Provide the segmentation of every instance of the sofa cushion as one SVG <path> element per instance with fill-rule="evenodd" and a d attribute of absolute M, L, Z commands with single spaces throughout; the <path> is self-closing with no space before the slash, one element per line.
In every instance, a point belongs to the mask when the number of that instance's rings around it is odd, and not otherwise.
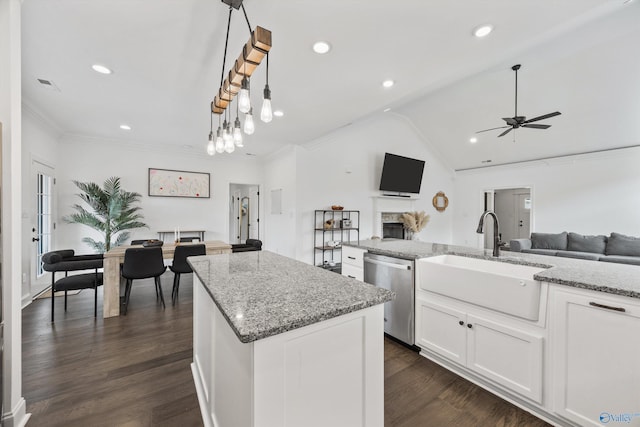
<path fill-rule="evenodd" d="M 597 261 L 604 255 L 590 252 L 570 251 L 558 251 L 555 256 L 561 257 L 581 259 Z"/>
<path fill-rule="evenodd" d="M 558 252 L 557 250 L 553 249 L 524 249 L 520 252 L 525 253 L 529 253 L 541 255 L 555 256 Z"/>
<path fill-rule="evenodd" d="M 612 232 L 607 242 L 605 254 L 610 255 L 636 256 L 640 256 L 640 238 L 633 237 L 613 232 Z"/>
<path fill-rule="evenodd" d="M 611 255 L 600 256 L 599 260 L 605 262 L 619 263 L 635 265 L 640 265 L 640 257 L 631 256 Z"/>
<path fill-rule="evenodd" d="M 563 232 L 558 234 L 544 233 L 532 233 L 531 236 L 532 245 L 532 249 L 544 249 L 567 250 L 567 232 Z"/>
<path fill-rule="evenodd" d="M 607 237 L 603 235 L 594 235 L 596 236 L 583 235 L 571 232 L 568 235 L 568 242 L 567 249 L 568 251 L 596 253 L 599 254 L 604 254 L 607 242 Z"/>

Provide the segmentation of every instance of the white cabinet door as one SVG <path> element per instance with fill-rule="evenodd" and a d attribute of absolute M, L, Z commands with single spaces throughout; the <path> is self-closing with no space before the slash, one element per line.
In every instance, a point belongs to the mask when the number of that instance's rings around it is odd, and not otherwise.
<path fill-rule="evenodd" d="M 543 337 L 533 335 L 524 331 L 505 326 L 476 316 L 468 315 L 466 319 L 467 323 L 467 367 L 485 377 L 538 403 L 542 403 L 542 379 Z"/>
<path fill-rule="evenodd" d="M 635 299 L 620 297 L 587 291 L 571 292 L 553 288 L 553 302 L 550 326 L 555 332 L 551 344 L 554 383 L 553 404 L 556 413 L 582 426 L 623 425 L 640 427 L 640 304 Z"/>
<path fill-rule="evenodd" d="M 421 300 L 418 300 L 416 314 L 416 344 L 439 355 L 462 365 L 466 365 L 466 314 L 450 307 Z"/>

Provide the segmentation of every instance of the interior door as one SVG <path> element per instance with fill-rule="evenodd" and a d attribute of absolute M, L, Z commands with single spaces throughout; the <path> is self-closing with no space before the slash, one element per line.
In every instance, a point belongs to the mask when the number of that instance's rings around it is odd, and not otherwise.
<path fill-rule="evenodd" d="M 531 197 L 530 192 L 518 194 L 517 222 L 516 233 L 517 238 L 529 238 L 530 233 L 531 210 L 532 204 Z"/>
<path fill-rule="evenodd" d="M 31 256 L 30 293 L 32 297 L 36 296 L 50 285 L 50 273 L 46 273 L 42 267 L 42 255 L 52 250 L 53 244 L 55 226 L 54 207 L 54 192 L 55 186 L 54 169 L 44 164 L 34 160 L 32 163 L 32 187 L 33 191 L 32 204 L 32 233 L 30 242 L 32 245 Z"/>
<path fill-rule="evenodd" d="M 508 243 L 511 239 L 524 238 L 528 238 L 530 233 L 531 202 L 530 189 L 526 188 L 516 188 L 512 189 L 495 190 L 494 210 L 499 220 L 499 229 L 501 236 L 501 240 Z"/>

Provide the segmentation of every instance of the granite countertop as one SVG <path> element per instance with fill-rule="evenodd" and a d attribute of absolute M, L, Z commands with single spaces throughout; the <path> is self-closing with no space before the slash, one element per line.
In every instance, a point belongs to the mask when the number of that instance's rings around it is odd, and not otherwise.
<path fill-rule="evenodd" d="M 299 261 L 266 251 L 252 251 L 236 253 L 193 257 L 187 258 L 194 271 L 241 342 L 247 343 L 312 324 L 392 300 L 394 293 Z"/>
<path fill-rule="evenodd" d="M 534 279 L 551 283 L 631 297 L 640 298 L 640 267 L 631 265 L 522 253 L 518 252 L 501 251 L 500 257 L 496 259 L 492 254 L 492 250 L 487 250 L 436 243 L 409 240 L 391 239 L 364 240 L 357 243 L 344 243 L 344 246 L 350 246 L 368 250 L 373 253 L 404 258 L 416 259 L 446 254 L 457 255 L 546 268 L 546 270 L 534 275 Z"/>

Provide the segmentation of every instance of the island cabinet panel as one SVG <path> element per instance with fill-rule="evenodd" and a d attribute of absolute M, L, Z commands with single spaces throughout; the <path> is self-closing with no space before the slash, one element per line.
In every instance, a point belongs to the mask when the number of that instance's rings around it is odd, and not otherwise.
<path fill-rule="evenodd" d="M 572 290 L 553 287 L 551 293 L 552 309 L 550 322 L 552 326 L 553 394 L 553 408 L 556 413 L 582 426 L 623 425 L 640 426 L 640 304 L 637 299 L 584 290 Z"/>
<path fill-rule="evenodd" d="M 205 425 L 219 427 L 311 427 L 342 426 L 384 427 L 383 305 L 381 304 L 247 343 L 241 343 L 198 278 L 194 276 L 194 362 L 192 368 Z"/>

